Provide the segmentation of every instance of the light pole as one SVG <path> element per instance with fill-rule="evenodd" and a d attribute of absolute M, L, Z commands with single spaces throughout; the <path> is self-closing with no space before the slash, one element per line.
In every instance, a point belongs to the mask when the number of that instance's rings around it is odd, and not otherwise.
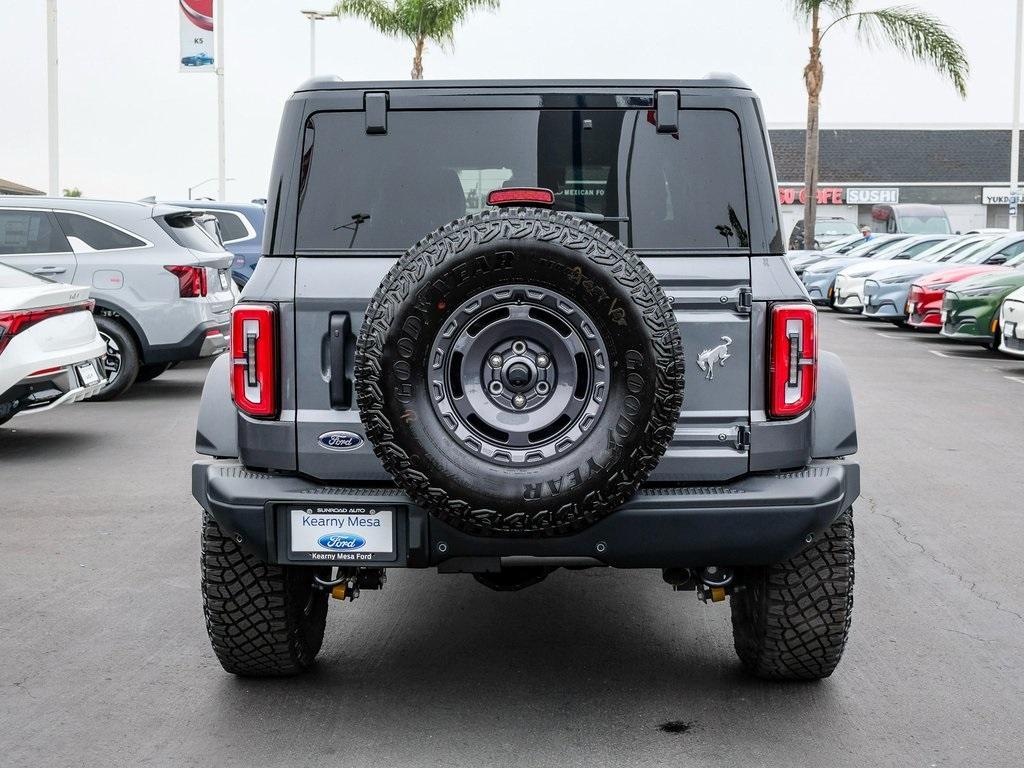
<path fill-rule="evenodd" d="M 48 194 L 53 198 L 60 194 L 59 178 L 58 89 L 57 13 L 57 0 L 47 0 L 46 7 L 47 42 L 47 79 L 48 97 L 47 101 L 48 121 Z"/>
<path fill-rule="evenodd" d="M 226 157 L 224 59 L 224 0 L 215 0 L 215 69 L 217 80 L 218 122 L 218 200 L 222 201 L 226 200 Z"/>
<path fill-rule="evenodd" d="M 339 14 L 336 11 L 332 12 L 325 12 L 308 10 L 300 11 L 310 21 L 310 77 L 314 77 L 316 73 L 316 22 L 331 18 L 338 18 Z"/>
<path fill-rule="evenodd" d="M 219 182 L 219 177 L 211 177 L 189 187 L 188 188 L 188 200 L 193 200 L 192 195 L 194 190 L 212 181 L 218 180 Z M 227 178 L 223 181 L 234 181 L 234 178 Z"/>
<path fill-rule="evenodd" d="M 1011 186 L 1009 212 L 1009 230 L 1015 233 L 1018 229 L 1019 153 L 1020 145 L 1021 78 L 1022 32 L 1024 28 L 1024 0 L 1018 0 L 1017 4 L 1014 61 L 1013 125 L 1011 139 Z"/>

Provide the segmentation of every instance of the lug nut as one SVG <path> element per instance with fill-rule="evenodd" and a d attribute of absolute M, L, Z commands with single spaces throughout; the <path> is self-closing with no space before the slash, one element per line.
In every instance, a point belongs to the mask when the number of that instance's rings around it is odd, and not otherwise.
<path fill-rule="evenodd" d="M 499 355 L 496 354 L 491 356 L 489 360 L 489 364 L 494 368 L 500 368 L 503 363 L 503 358 Z"/>
<path fill-rule="evenodd" d="M 514 406 L 517 408 L 523 408 L 526 403 L 526 399 L 522 394 L 514 396 L 512 401 Z"/>
<path fill-rule="evenodd" d="M 546 368 L 549 363 L 549 358 L 545 355 L 539 355 L 536 359 L 536 365 L 541 368 Z"/>

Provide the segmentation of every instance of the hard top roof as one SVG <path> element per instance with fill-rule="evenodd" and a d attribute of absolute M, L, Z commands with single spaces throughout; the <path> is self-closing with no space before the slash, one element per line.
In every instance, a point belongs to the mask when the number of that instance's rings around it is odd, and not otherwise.
<path fill-rule="evenodd" d="M 299 85 L 295 92 L 351 90 L 390 90 L 401 89 L 468 90 L 472 91 L 491 90 L 543 91 L 552 90 L 619 90 L 664 88 L 669 89 L 707 89 L 724 88 L 750 90 L 749 86 L 738 77 L 729 73 L 711 73 L 704 78 L 671 80 L 660 79 L 640 80 L 636 79 L 624 80 L 602 79 L 470 80 L 345 81 L 336 76 L 311 78 Z"/>

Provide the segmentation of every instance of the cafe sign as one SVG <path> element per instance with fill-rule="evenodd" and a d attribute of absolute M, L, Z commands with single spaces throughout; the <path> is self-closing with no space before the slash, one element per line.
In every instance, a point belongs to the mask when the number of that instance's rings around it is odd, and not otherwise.
<path fill-rule="evenodd" d="M 806 187 L 780 187 L 778 192 L 780 204 L 784 205 L 805 204 L 807 197 Z M 817 204 L 822 205 L 843 205 L 843 187 L 817 187 Z"/>

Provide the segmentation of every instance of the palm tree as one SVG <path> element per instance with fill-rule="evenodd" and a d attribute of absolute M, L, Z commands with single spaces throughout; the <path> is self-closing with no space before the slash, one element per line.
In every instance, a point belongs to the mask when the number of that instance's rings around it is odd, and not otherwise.
<path fill-rule="evenodd" d="M 901 6 L 862 12 L 855 11 L 855 0 L 791 0 L 797 15 L 808 19 L 811 31 L 810 58 L 804 70 L 804 79 L 808 96 L 805 154 L 805 176 L 806 198 L 804 214 L 805 246 L 814 243 L 819 156 L 819 116 L 820 96 L 823 83 L 822 42 L 833 29 L 847 22 L 854 23 L 858 34 L 869 44 L 879 41 L 887 42 L 912 60 L 929 64 L 950 81 L 959 95 L 965 97 L 969 66 L 964 49 L 942 22 L 932 15 L 911 6 Z M 830 19 L 823 26 L 822 12 L 828 13 Z"/>
<path fill-rule="evenodd" d="M 499 7 L 501 0 L 340 0 L 335 7 L 335 12 L 339 15 L 355 16 L 366 20 L 379 31 L 387 36 L 407 38 L 415 45 L 411 75 L 412 79 L 418 80 L 423 78 L 423 54 L 427 40 L 435 42 L 443 48 L 454 45 L 454 29 L 474 10 L 480 8 L 494 9 Z"/>

